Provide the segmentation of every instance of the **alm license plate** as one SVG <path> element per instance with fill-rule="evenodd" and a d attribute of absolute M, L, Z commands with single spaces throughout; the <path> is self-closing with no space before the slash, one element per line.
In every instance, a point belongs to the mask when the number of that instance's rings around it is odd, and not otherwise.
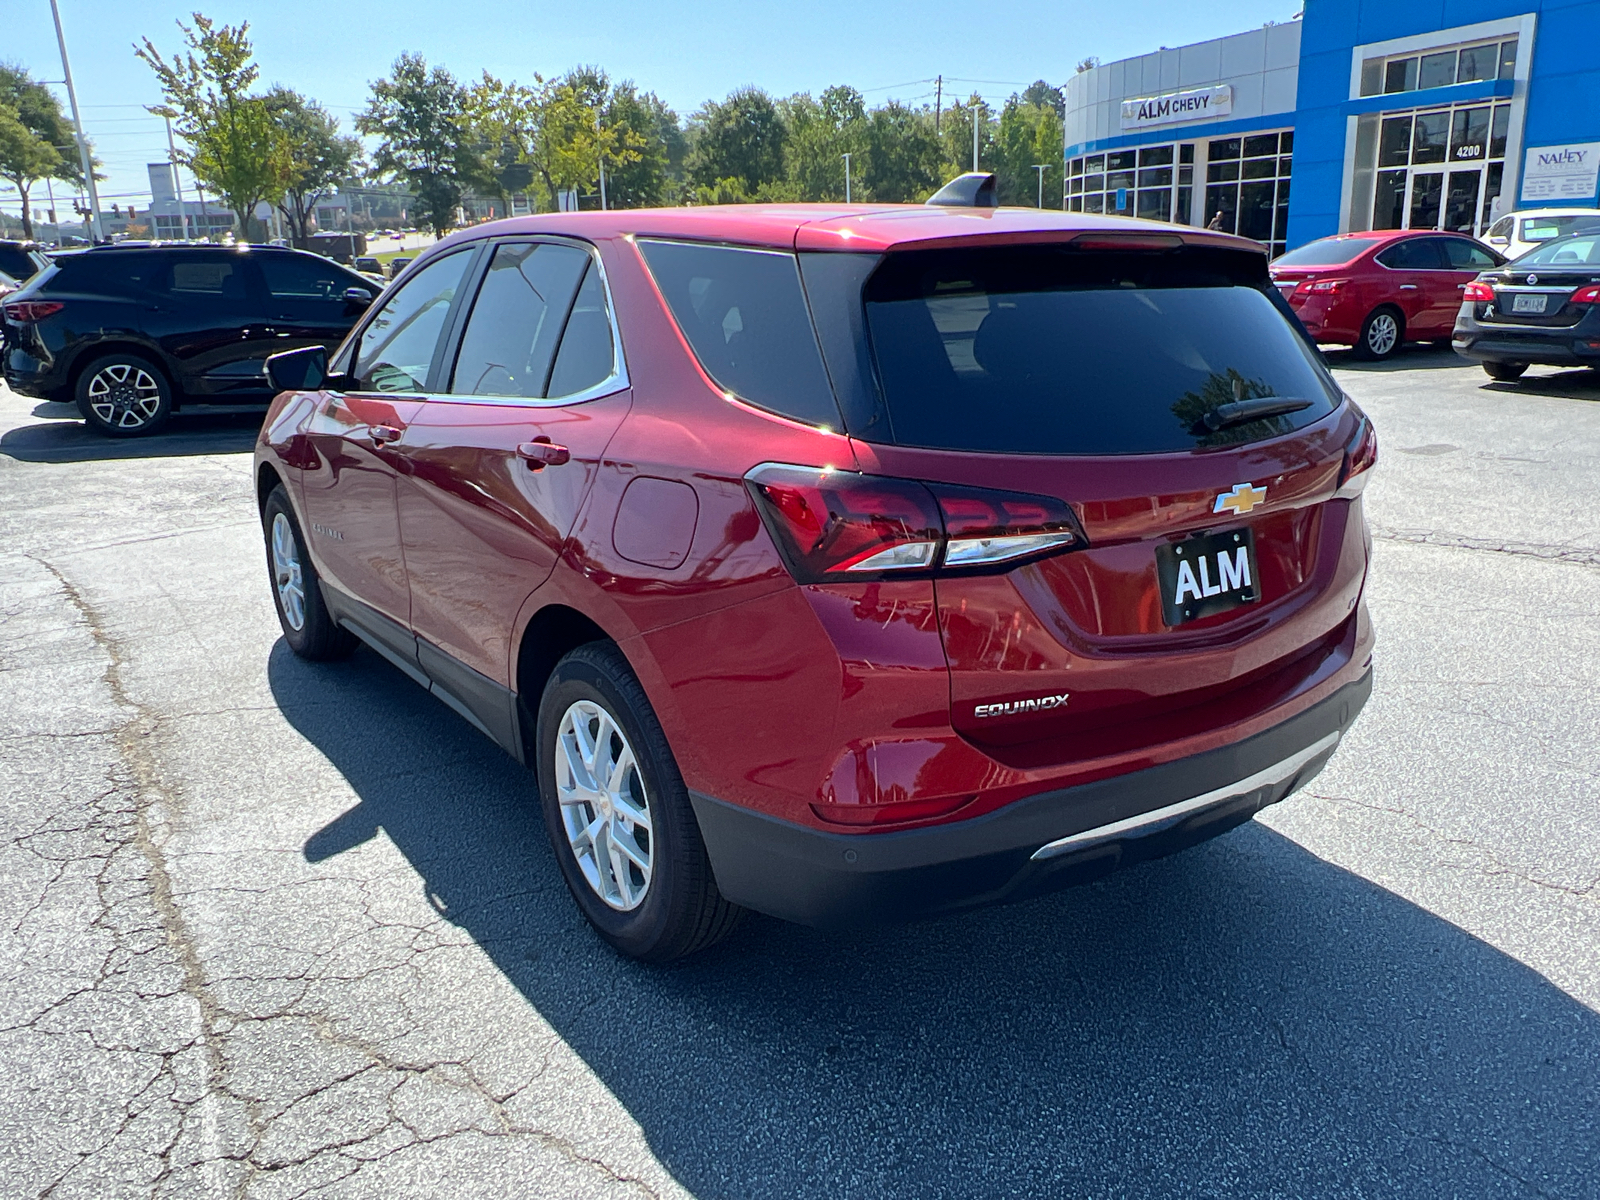
<path fill-rule="evenodd" d="M 1546 312 L 1548 297 L 1544 294 L 1518 294 L 1513 297 L 1512 313 L 1542 314 Z"/>
<path fill-rule="evenodd" d="M 1165 544 L 1156 547 L 1156 564 L 1165 623 L 1171 628 L 1260 600 L 1260 591 L 1252 529 L 1246 527 Z"/>

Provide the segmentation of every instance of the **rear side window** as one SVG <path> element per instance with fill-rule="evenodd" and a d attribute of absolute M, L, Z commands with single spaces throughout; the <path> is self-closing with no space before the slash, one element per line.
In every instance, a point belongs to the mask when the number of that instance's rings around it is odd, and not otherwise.
<path fill-rule="evenodd" d="M 1491 268 L 1497 265 L 1496 259 L 1481 247 L 1466 239 L 1444 239 L 1444 247 L 1450 266 L 1458 270 L 1474 269 L 1479 270 Z"/>
<path fill-rule="evenodd" d="M 55 274 L 49 277 L 49 290 L 59 292 L 80 292 L 130 298 L 159 287 L 164 263 L 161 255 L 145 251 L 128 251 L 119 253 L 93 252 L 68 258 L 57 266 Z"/>
<path fill-rule="evenodd" d="M 450 391 L 455 394 L 533 398 L 544 397 L 564 322 L 590 261 L 588 253 L 574 246 L 549 243 L 499 244 L 472 306 L 458 352 Z"/>
<path fill-rule="evenodd" d="M 1430 270 L 1445 269 L 1447 264 L 1442 257 L 1438 238 L 1410 238 L 1396 243 L 1377 254 L 1377 261 L 1384 266 L 1393 269 L 1413 269 Z"/>
<path fill-rule="evenodd" d="M 185 254 L 172 258 L 168 290 L 174 298 L 242 303 L 248 299 L 247 263 L 239 256 L 210 255 L 202 256 Z"/>
<path fill-rule="evenodd" d="M 1045 454 L 1131 454 L 1181 451 L 1277 436 L 1316 421 L 1334 409 L 1336 393 L 1308 347 L 1268 297 L 1259 256 L 1197 249 L 1153 254 L 1103 253 L 1033 247 L 959 251 L 928 251 L 889 255 L 865 287 L 867 322 L 894 443 L 938 449 Z M 1213 430 L 1204 423 L 1206 415 L 1236 401 L 1271 397 L 1311 402 L 1298 411 Z"/>
<path fill-rule="evenodd" d="M 675 320 L 708 375 L 722 389 L 750 403 L 808 424 L 838 427 L 840 418 L 809 316 L 796 258 L 792 253 L 701 244 L 640 240 L 638 244 Z"/>
<path fill-rule="evenodd" d="M 354 372 L 359 390 L 383 392 L 423 392 L 466 269 L 473 256 L 471 250 L 461 250 L 434 260 L 386 297 L 382 307 L 361 334 Z"/>

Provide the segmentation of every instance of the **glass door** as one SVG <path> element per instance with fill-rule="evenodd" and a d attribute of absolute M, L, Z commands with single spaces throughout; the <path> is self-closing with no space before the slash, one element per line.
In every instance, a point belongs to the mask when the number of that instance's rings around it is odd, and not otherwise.
<path fill-rule="evenodd" d="M 1408 217 L 1405 227 L 1411 229 L 1438 229 L 1444 189 L 1444 172 L 1416 172 L 1411 175 L 1408 205 Z"/>

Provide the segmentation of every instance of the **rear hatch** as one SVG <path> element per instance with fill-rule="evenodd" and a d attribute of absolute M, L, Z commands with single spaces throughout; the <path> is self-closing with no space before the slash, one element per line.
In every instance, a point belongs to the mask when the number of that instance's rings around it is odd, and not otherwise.
<path fill-rule="evenodd" d="M 1600 233 L 1556 239 L 1526 254 L 1515 263 L 1479 276 L 1479 282 L 1489 284 L 1494 298 L 1477 297 L 1475 315 L 1479 321 L 1537 328 L 1560 328 L 1574 326 L 1592 310 L 1595 285 L 1600 285 Z"/>
<path fill-rule="evenodd" d="M 1366 554 L 1355 476 L 1376 452 L 1369 426 L 1275 305 L 1263 256 L 1241 249 L 1105 236 L 1090 243 L 902 251 L 884 256 L 864 286 L 867 338 L 883 406 L 871 440 L 857 442 L 863 472 L 925 482 L 942 507 L 948 546 L 933 573 L 942 638 L 950 670 L 952 724 L 963 736 L 1012 766 L 1031 767 L 1118 754 L 1246 719 L 1342 664 L 1340 646 L 1350 646 Z M 1081 535 L 1069 544 L 1027 541 L 1028 496 L 1039 497 L 1040 528 L 1059 529 L 1065 506 Z M 961 566 L 954 551 L 964 520 L 970 552 Z"/>

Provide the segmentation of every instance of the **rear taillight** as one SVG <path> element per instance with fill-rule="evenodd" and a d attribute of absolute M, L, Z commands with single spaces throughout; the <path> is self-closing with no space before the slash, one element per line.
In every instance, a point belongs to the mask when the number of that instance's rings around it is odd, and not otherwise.
<path fill-rule="evenodd" d="M 1589 304 L 1600 304 L 1600 285 L 1592 285 L 1580 289 L 1574 292 L 1569 299 L 1570 303 Z"/>
<path fill-rule="evenodd" d="M 1487 283 L 1480 281 L 1474 281 L 1465 285 L 1462 297 L 1464 301 L 1479 303 L 1493 303 L 1496 297 L 1493 288 Z"/>
<path fill-rule="evenodd" d="M 977 572 L 1013 566 L 1023 561 L 1087 544 L 1073 510 L 1055 498 L 868 475 L 822 468 L 763 463 L 745 477 L 766 526 L 794 579 L 806 583 Z"/>
<path fill-rule="evenodd" d="M 60 311 L 65 307 L 62 302 L 40 301 L 11 301 L 0 306 L 7 320 L 17 323 L 27 323 L 39 321 Z"/>
<path fill-rule="evenodd" d="M 1296 292 L 1300 294 L 1335 294 L 1342 291 L 1348 285 L 1349 279 L 1323 279 L 1305 280 L 1297 286 Z"/>
<path fill-rule="evenodd" d="M 1375 431 L 1370 421 L 1363 416 L 1357 431 L 1345 451 L 1336 498 L 1353 499 L 1361 494 L 1369 478 L 1370 469 L 1375 466 L 1378 458 L 1378 446 Z"/>

